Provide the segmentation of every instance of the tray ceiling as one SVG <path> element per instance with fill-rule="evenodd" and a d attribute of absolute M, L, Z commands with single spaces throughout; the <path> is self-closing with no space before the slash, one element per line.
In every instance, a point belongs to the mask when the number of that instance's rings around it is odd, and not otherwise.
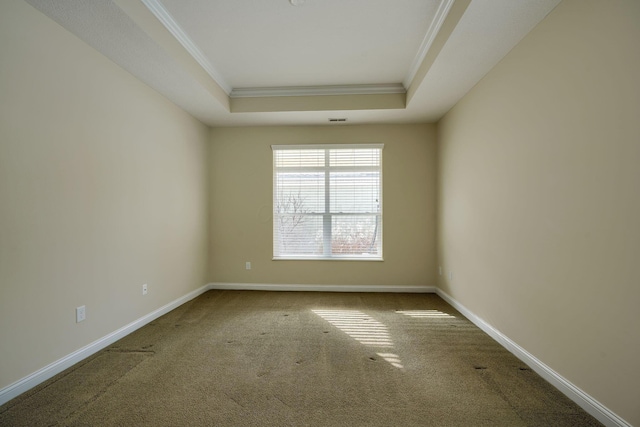
<path fill-rule="evenodd" d="M 557 4 L 559 0 L 152 0 L 26 0 L 32 5 L 121 66 L 205 123 L 214 126 L 281 124 L 329 124 L 328 118 L 343 117 L 350 123 L 400 123 L 437 121 Z"/>

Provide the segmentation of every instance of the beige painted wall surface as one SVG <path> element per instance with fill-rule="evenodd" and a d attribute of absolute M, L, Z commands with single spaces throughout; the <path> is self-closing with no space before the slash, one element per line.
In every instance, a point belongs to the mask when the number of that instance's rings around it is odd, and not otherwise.
<path fill-rule="evenodd" d="M 435 126 L 429 125 L 360 126 L 339 126 L 296 127 L 218 128 L 212 130 L 211 163 L 211 208 L 210 277 L 212 282 L 243 283 L 298 284 L 432 286 L 435 280 Z M 383 158 L 383 240 L 384 262 L 354 261 L 272 261 L 272 144 L 384 143 Z M 252 270 L 245 270 L 245 261 L 252 261 Z"/>
<path fill-rule="evenodd" d="M 565 0 L 460 102 L 439 123 L 439 261 L 446 271 L 453 270 L 453 280 L 441 277 L 438 286 L 547 365 L 633 425 L 640 425 L 640 370 L 636 367 L 640 356 L 640 130 L 640 1 Z"/>
<path fill-rule="evenodd" d="M 208 225 L 207 128 L 22 1 L 2 1 L 0 9 L 0 205 L 0 389 L 184 295 L 206 283 Z M 86 305 L 87 321 L 75 324 L 75 306 Z M 141 293 L 141 284 L 148 283 L 150 292 L 144 298 Z"/>

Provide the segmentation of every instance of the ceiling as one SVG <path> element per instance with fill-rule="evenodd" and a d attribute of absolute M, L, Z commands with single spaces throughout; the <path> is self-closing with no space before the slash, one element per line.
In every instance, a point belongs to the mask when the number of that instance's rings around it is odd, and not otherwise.
<path fill-rule="evenodd" d="M 541 20 L 558 4 L 559 0 L 57 0 L 25 0 L 32 5 L 203 122 L 212 126 L 348 124 L 433 122 L 438 120 Z M 329 122 L 329 118 L 346 118 L 347 122 Z"/>

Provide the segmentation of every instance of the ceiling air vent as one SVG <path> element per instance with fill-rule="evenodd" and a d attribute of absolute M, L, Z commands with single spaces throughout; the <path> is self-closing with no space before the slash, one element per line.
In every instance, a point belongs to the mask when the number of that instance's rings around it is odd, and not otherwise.
<path fill-rule="evenodd" d="M 329 122 L 346 122 L 347 120 L 347 118 L 328 118 Z"/>

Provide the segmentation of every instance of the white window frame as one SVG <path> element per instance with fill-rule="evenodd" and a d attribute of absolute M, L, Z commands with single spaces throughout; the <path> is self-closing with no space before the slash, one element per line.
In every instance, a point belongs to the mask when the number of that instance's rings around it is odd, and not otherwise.
<path fill-rule="evenodd" d="M 315 144 L 293 145 L 272 145 L 273 157 L 273 234 L 272 238 L 273 244 L 273 260 L 332 260 L 383 261 L 382 247 L 383 199 L 382 195 L 383 179 L 382 151 L 385 144 L 366 144 Z M 276 229 L 278 219 L 276 209 L 277 178 L 276 151 L 281 150 L 306 150 L 325 150 L 325 162 L 324 167 L 309 167 L 312 171 L 324 170 L 325 197 L 324 201 L 325 207 L 324 212 L 312 214 L 323 216 L 323 254 L 280 254 L 277 246 Z M 342 212 L 330 212 L 330 171 L 337 169 L 329 164 L 329 151 L 338 149 L 380 149 L 380 163 L 377 169 L 379 179 L 379 196 L 377 212 L 358 213 L 354 215 L 375 215 L 379 253 L 375 254 L 332 254 L 332 217 L 337 216 L 344 216 L 350 214 Z"/>

